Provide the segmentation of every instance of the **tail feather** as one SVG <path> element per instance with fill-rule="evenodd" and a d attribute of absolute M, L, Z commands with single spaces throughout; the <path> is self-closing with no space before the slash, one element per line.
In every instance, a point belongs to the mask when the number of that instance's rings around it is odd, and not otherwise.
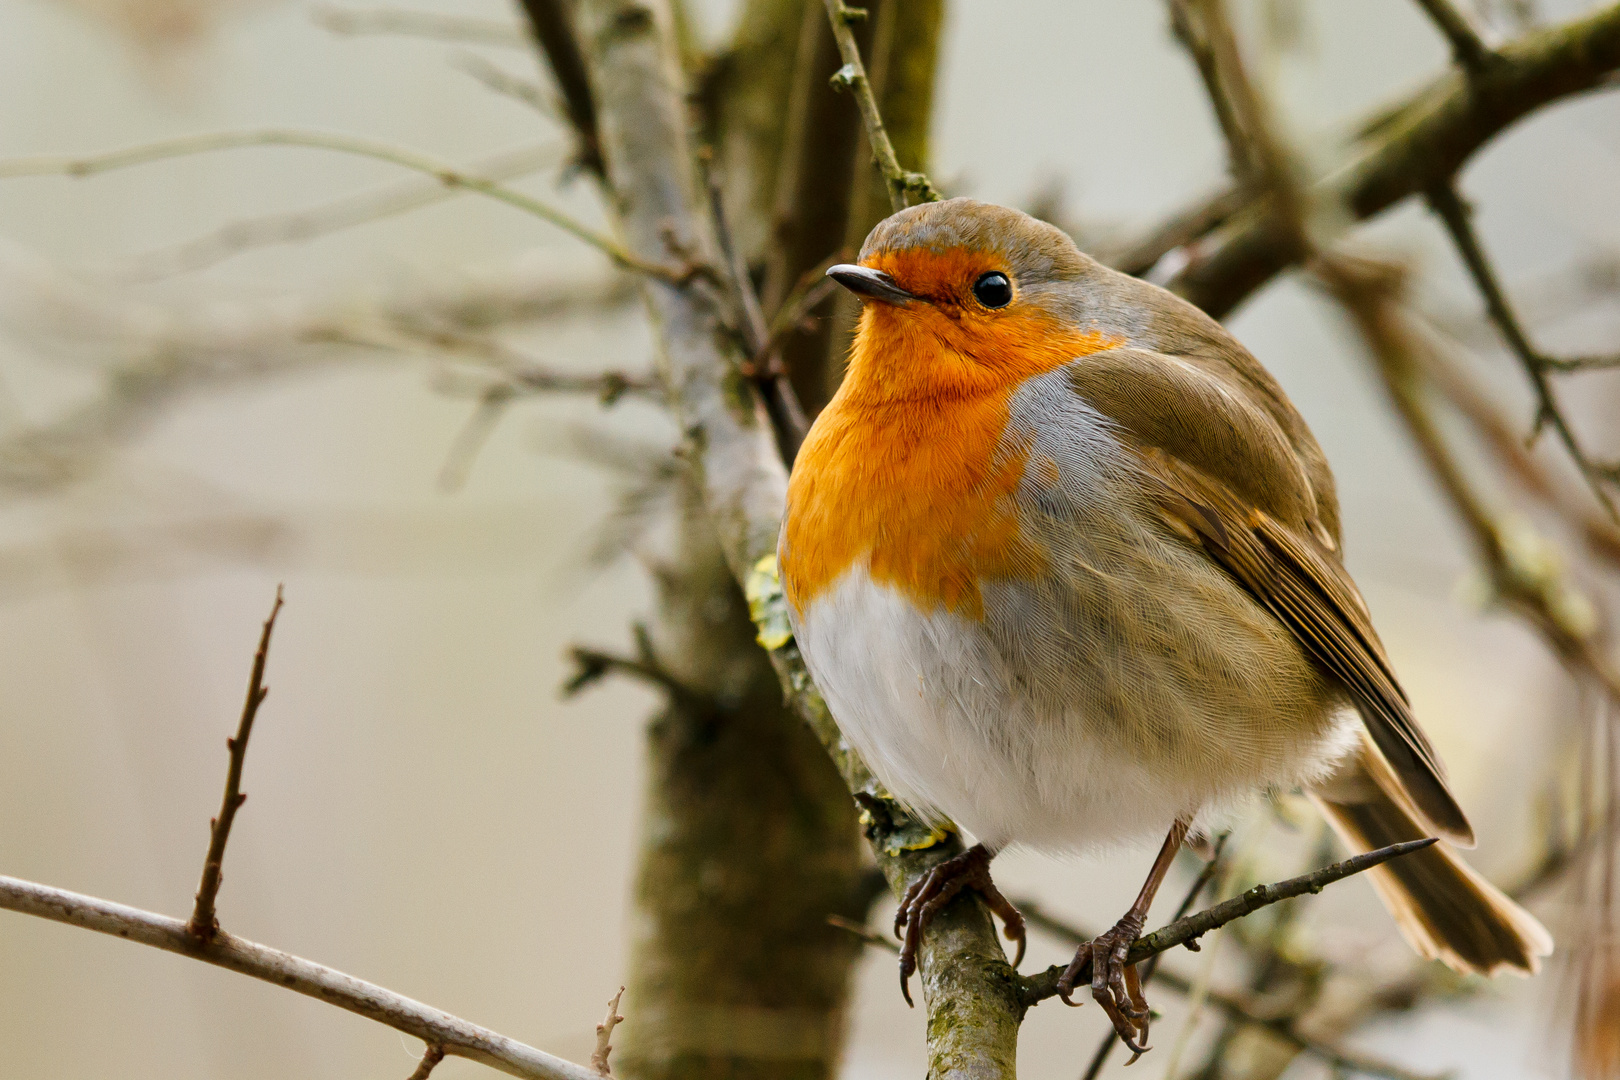
<path fill-rule="evenodd" d="M 1492 975 L 1504 970 L 1529 975 L 1539 970 L 1539 959 L 1552 953 L 1553 939 L 1537 919 L 1468 866 L 1451 846 L 1442 841 L 1426 849 L 1398 858 L 1367 872 L 1373 886 L 1408 942 L 1424 957 L 1440 960 L 1458 972 Z M 1430 835 L 1389 766 L 1373 746 L 1365 745 L 1361 753 L 1310 795 L 1344 843 L 1358 853 Z"/>

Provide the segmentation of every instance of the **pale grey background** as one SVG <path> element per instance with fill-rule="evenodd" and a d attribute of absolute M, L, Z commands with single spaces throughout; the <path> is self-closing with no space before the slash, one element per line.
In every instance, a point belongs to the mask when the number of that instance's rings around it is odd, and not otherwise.
<path fill-rule="evenodd" d="M 433 394 L 418 364 L 385 360 L 192 401 L 140 439 L 97 479 L 62 496 L 0 504 L 0 870 L 180 915 L 189 905 L 255 635 L 277 580 L 288 589 L 220 908 L 229 929 L 345 969 L 569 1057 L 583 1058 L 604 1000 L 621 981 L 646 691 L 616 681 L 568 705 L 556 693 L 569 642 L 621 643 L 649 593 L 635 567 L 589 573 L 582 557 L 608 504 L 599 473 L 553 451 L 571 423 L 667 438 L 652 409 L 552 399 L 521 405 L 497 431 L 461 494 L 441 494 L 434 480 L 468 406 Z M 447 66 L 447 46 L 403 39 L 340 40 L 313 26 L 302 5 L 271 0 L 0 0 L 0 154 L 91 151 L 173 134 L 270 124 L 364 133 L 460 160 L 537 138 L 544 125 Z M 207 306 L 293 294 L 331 299 L 512 264 L 559 277 L 600 268 L 600 258 L 511 209 L 469 198 L 307 245 L 259 252 L 162 285 L 123 288 L 99 275 L 122 256 L 252 213 L 298 206 L 394 177 L 390 167 L 308 150 L 244 150 L 78 182 L 40 178 L 0 182 L 2 418 L 45 420 L 91 386 L 74 351 L 39 352 L 50 289 L 91 301 Z M 1562 682 L 1537 643 L 1511 622 L 1478 619 L 1457 596 L 1467 565 L 1455 531 L 1330 308 L 1288 280 L 1257 297 L 1232 325 L 1293 394 L 1336 465 L 1350 559 L 1410 690 L 1485 837 L 1477 862 L 1490 873 L 1516 868 L 1528 819 L 1525 790 L 1499 781 L 1538 768 Z M 1137 228 L 1219 182 L 1224 158 L 1192 72 L 1150 0 L 959 0 L 947 29 L 935 144 L 937 177 L 961 192 L 1017 204 L 1057 176 L 1083 220 Z M 0 913 L 0 1077 L 169 1079 L 405 1076 L 420 1047 L 388 1030 L 245 978 L 59 926 Z M 1620 244 L 1620 107 L 1612 95 L 1557 107 L 1505 137 L 1467 171 L 1484 236 L 1514 284 Z M 1409 0 L 1319 0 L 1304 4 L 1305 47 L 1276 74 L 1299 133 L 1324 132 L 1423 80 L 1448 54 Z M 1551 977 L 1368 1034 L 1363 1042 L 1420 1069 L 1463 1063 L 1468 1078 L 1562 1075 L 1548 1025 Z M 1003 888 L 1100 922 L 1125 904 L 1150 855 L 1140 850 L 1068 863 L 1015 854 L 998 863 Z M 858 1077 L 921 1074 L 923 1018 L 894 993 L 891 958 L 880 954 L 864 968 L 847 1072 Z M 1101 1033 L 1098 1011 L 1044 1006 L 1031 1014 L 1020 1051 L 1025 1076 L 1075 1076 Z M 639 367 L 650 347 L 635 317 L 532 336 L 526 346 L 556 363 Z M 1362 882 L 1321 904 L 1331 947 L 1399 958 L 1402 946 Z M 1473 303 L 1433 225 L 1407 207 L 1367 234 L 1432 274 L 1461 306 Z M 1557 344 L 1614 348 L 1614 310 L 1550 333 Z M 1127 1075 L 1165 1075 L 1182 1005 L 1163 994 L 1158 1050 Z M 510 18 L 500 0 L 422 5 Z M 703 5 L 707 32 L 721 35 L 732 5 Z M 524 52 L 490 52 L 516 72 L 534 69 Z M 1509 364 L 1494 353 L 1479 362 L 1514 387 Z M 1058 960 L 1060 948 L 1037 938 L 1031 963 Z M 435 1076 L 472 1077 L 481 1067 L 450 1061 Z M 594 216 L 583 185 L 558 198 Z M 174 25 L 194 30 L 188 45 L 160 44 Z M 1583 6 L 1544 3 L 1549 18 Z"/>

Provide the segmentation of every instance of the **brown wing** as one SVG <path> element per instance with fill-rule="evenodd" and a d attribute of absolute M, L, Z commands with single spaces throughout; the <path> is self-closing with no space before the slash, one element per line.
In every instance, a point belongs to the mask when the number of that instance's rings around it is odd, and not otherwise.
<path fill-rule="evenodd" d="M 1117 424 L 1127 442 L 1135 445 L 1150 476 L 1161 482 L 1154 494 L 1169 525 L 1197 541 L 1294 635 L 1323 668 L 1347 688 L 1373 739 L 1418 808 L 1438 831 L 1459 844 L 1472 845 L 1472 830 L 1446 784 L 1443 766 L 1416 722 L 1371 623 L 1365 604 L 1331 546 L 1332 538 L 1316 516 L 1315 496 L 1297 457 L 1267 413 L 1246 400 L 1242 387 L 1185 361 L 1138 350 L 1118 350 L 1081 359 L 1069 369 L 1076 392 Z"/>

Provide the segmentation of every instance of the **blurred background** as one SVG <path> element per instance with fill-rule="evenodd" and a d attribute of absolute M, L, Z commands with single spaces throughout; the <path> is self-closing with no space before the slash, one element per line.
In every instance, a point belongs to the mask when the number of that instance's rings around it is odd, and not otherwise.
<path fill-rule="evenodd" d="M 227 929 L 369 979 L 563 1056 L 584 1060 L 606 1000 L 624 980 L 644 726 L 656 695 L 621 680 L 562 701 L 572 643 L 628 648 L 629 626 L 652 602 L 647 574 L 634 560 L 598 558 L 620 482 L 591 457 L 607 435 L 667 448 L 676 434 L 661 410 L 631 394 L 606 407 L 590 394 L 542 394 L 515 402 L 474 453 L 466 425 L 476 405 L 405 324 L 424 313 L 482 311 L 513 349 L 561 371 L 647 373 L 653 348 L 638 311 L 598 254 L 526 215 L 476 196 L 447 197 L 390 165 L 302 148 L 246 148 L 75 180 L 41 176 L 0 182 L 0 871 L 180 916 L 189 909 L 260 622 L 280 581 L 287 587 L 219 908 Z M 354 12 L 281 0 L 3 0 L 0 4 L 0 156 L 85 153 L 174 136 L 273 125 L 360 134 L 495 171 L 593 221 L 602 220 L 588 182 L 559 182 L 567 132 L 489 82 L 544 78 L 514 8 L 500 0 L 413 0 L 413 9 L 480 21 L 483 45 L 356 31 Z M 1480 613 L 1465 542 L 1394 421 L 1355 341 L 1327 301 L 1290 276 L 1255 296 L 1229 325 L 1280 379 L 1313 428 L 1338 473 L 1350 567 L 1483 840 L 1473 862 L 1490 877 L 1511 877 L 1534 859 L 1537 802 L 1576 697 L 1556 663 L 1520 624 Z M 932 175 L 952 192 L 1020 206 L 1057 204 L 1085 247 L 1136 233 L 1222 182 L 1226 155 L 1195 75 L 1155 2 L 963 0 L 948 9 L 936 102 Z M 233 974 L 34 919 L 0 913 L 0 1076 L 61 1078 L 383 1077 L 408 1075 L 421 1047 L 388 1029 Z M 1550 349 L 1611 352 L 1620 336 L 1620 98 L 1610 93 L 1545 109 L 1485 149 L 1462 176 L 1485 242 Z M 1247 29 L 1283 41 L 1271 79 L 1306 149 L 1445 66 L 1449 50 L 1410 0 L 1259 0 L 1237 6 Z M 1554 970 L 1365 1029 L 1351 1043 L 1421 1070 L 1473 1078 L 1566 1076 Z M 1521 376 L 1477 322 L 1478 303 L 1436 224 L 1407 204 L 1357 234 L 1417 269 L 1424 307 L 1469 342 L 1481 377 L 1522 403 Z M 996 865 L 1004 892 L 1103 926 L 1135 892 L 1151 851 L 1060 861 L 1013 852 Z M 863 961 L 844 1073 L 855 1078 L 923 1072 L 923 1019 L 895 993 L 892 955 L 872 950 Z M 1322 952 L 1400 964 L 1405 948 L 1365 882 L 1350 881 L 1307 909 Z M 1019 1060 L 1026 1076 L 1078 1076 L 1103 1029 L 1100 1011 L 1044 1005 L 1025 1022 Z M 1565 398 L 1596 451 L 1613 452 L 1613 386 L 1593 377 Z M 1497 32 L 1571 16 L 1588 4 L 1545 1 L 1480 5 Z M 1160 993 L 1159 1049 L 1128 1074 L 1169 1075 L 1186 1002 Z M 1250 858 L 1310 847 L 1313 826 L 1251 828 Z M 690 3 L 700 40 L 725 41 L 737 12 L 727 0 Z M 1036 935 L 1031 967 L 1065 959 L 1068 947 Z M 1166 959 L 1188 975 L 1219 955 L 1208 949 Z M 452 1059 L 435 1076 L 494 1075 Z M 1536 908 L 1558 935 L 1557 905 Z M 1289 1076 L 1324 1074 L 1303 1059 Z"/>

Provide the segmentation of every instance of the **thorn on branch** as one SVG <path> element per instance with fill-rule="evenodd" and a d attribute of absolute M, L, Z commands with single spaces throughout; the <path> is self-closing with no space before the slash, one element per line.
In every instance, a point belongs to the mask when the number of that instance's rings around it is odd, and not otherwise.
<path fill-rule="evenodd" d="M 612 1030 L 626 1018 L 617 1013 L 625 988 L 621 986 L 615 996 L 609 1001 L 606 1019 L 595 1026 L 596 1038 L 595 1047 L 589 1059 L 590 1065 L 603 1076 L 612 1076 L 608 1058 L 612 1050 L 611 1041 Z"/>
<path fill-rule="evenodd" d="M 283 604 L 283 587 L 278 585 L 272 610 L 264 623 L 258 647 L 253 660 L 248 690 L 236 735 L 227 739 L 229 766 L 219 815 L 210 821 L 210 840 L 192 914 L 186 928 L 189 935 L 203 943 L 211 941 L 218 930 L 215 902 L 222 882 L 222 865 L 227 843 L 236 812 L 246 802 L 246 794 L 239 789 L 249 740 L 256 715 L 268 692 L 263 680 L 271 637 L 276 619 Z"/>

